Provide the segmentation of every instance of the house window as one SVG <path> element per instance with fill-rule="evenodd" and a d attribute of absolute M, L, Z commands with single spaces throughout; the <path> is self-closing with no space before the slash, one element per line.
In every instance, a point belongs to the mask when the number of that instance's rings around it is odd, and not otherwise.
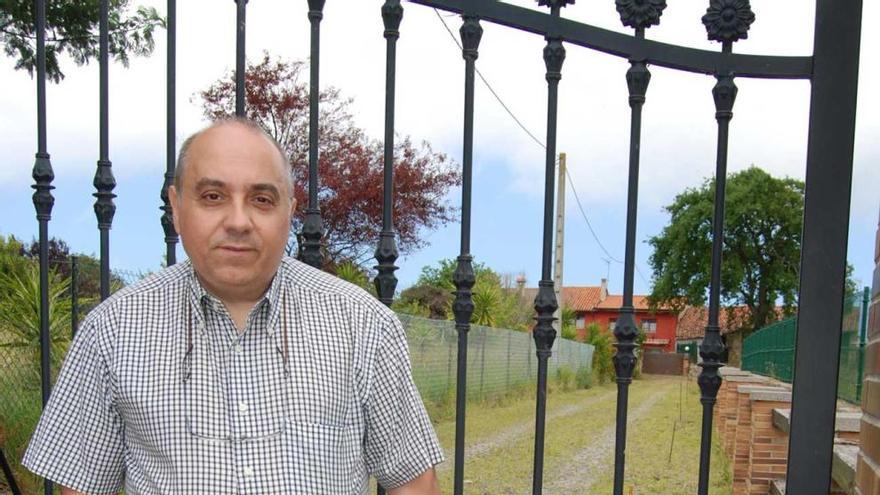
<path fill-rule="evenodd" d="M 576 318 L 576 328 L 579 329 L 584 329 L 585 327 L 585 317 L 582 315 L 578 315 Z"/>
<path fill-rule="evenodd" d="M 609 319 L 608 327 L 610 331 L 614 331 L 616 324 L 617 319 L 611 318 L 613 319 Z"/>
<path fill-rule="evenodd" d="M 641 321 L 641 326 L 643 333 L 647 334 L 651 334 L 656 333 L 657 324 L 655 319 L 646 319 Z"/>

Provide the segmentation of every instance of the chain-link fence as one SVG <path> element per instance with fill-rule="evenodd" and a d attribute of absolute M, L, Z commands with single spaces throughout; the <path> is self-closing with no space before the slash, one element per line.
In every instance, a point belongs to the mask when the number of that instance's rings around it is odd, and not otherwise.
<path fill-rule="evenodd" d="M 472 325 L 468 335 L 467 389 L 469 399 L 483 399 L 501 395 L 535 381 L 537 374 L 537 362 L 533 337 L 530 333 Z M 456 388 L 458 335 L 453 321 L 428 319 L 405 315 L 399 315 L 406 330 L 412 363 L 414 379 L 424 401 L 441 402 L 453 396 Z M 589 372 L 592 366 L 593 346 L 564 339 L 558 338 L 554 342 L 553 353 L 548 364 L 548 378 L 564 373 L 572 375 Z"/>
<path fill-rule="evenodd" d="M 792 317 L 775 323 L 756 331 L 743 342 L 743 369 L 749 371 L 790 383 L 793 379 L 796 330 L 796 318 Z M 851 403 L 860 404 L 865 354 L 865 342 L 867 318 L 867 306 L 869 289 L 865 287 L 865 292 L 846 300 L 841 331 L 840 356 L 838 378 L 838 397 Z"/>

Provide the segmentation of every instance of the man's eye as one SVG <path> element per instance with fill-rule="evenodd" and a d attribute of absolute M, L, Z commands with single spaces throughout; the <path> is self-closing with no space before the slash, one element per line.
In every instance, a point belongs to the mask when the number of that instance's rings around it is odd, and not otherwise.
<path fill-rule="evenodd" d="M 219 201 L 221 199 L 222 199 L 221 195 L 217 193 L 212 193 L 210 192 L 203 194 L 202 198 L 208 201 L 211 202 Z"/>
<path fill-rule="evenodd" d="M 272 205 L 274 204 L 274 200 L 272 198 L 265 196 L 258 196 L 254 198 L 254 200 L 257 204 L 267 206 Z"/>

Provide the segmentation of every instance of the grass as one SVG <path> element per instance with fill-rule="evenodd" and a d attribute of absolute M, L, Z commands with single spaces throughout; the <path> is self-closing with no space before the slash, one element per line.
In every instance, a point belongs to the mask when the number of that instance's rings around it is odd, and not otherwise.
<path fill-rule="evenodd" d="M 627 446 L 627 468 L 625 474 L 625 493 L 634 495 L 651 494 L 694 494 L 697 490 L 697 483 L 701 435 L 701 406 L 699 402 L 699 389 L 695 383 L 679 381 L 672 394 L 667 394 L 650 415 L 629 427 Z M 730 464 L 722 450 L 717 432 L 713 432 L 713 445 L 710 463 L 710 478 L 709 493 L 713 495 L 726 495 L 731 493 L 732 478 Z M 590 488 L 589 493 L 612 493 L 612 473 L 608 472 Z"/>
<path fill-rule="evenodd" d="M 639 420 L 630 422 L 628 432 L 626 485 L 633 495 L 661 493 L 665 495 L 690 494 L 695 493 L 699 459 L 700 425 L 700 407 L 696 385 L 689 382 L 687 392 L 682 388 L 681 421 L 676 424 L 679 419 L 679 381 L 675 379 L 646 377 L 633 383 L 630 392 L 630 412 L 660 390 L 663 395 Z M 523 494 L 531 492 L 534 440 L 534 389 L 514 400 L 498 404 L 473 404 L 468 407 L 466 436 L 468 447 L 496 437 L 502 432 L 524 422 L 530 426 L 526 432 L 479 456 L 467 459 L 465 465 L 465 489 L 468 494 Z M 616 405 L 616 385 L 606 384 L 589 389 L 550 393 L 548 400 L 548 414 L 588 401 L 590 405 L 578 412 L 547 421 L 544 478 L 545 493 L 611 493 L 613 441 L 607 449 L 602 449 L 599 474 L 591 487 L 578 486 L 553 492 L 550 488 L 555 482 L 582 468 L 576 455 L 589 449 L 598 438 L 613 431 Z M 438 436 L 448 454 L 446 464 L 438 470 L 442 493 L 452 493 L 453 471 L 454 420 L 445 420 L 436 425 Z M 716 445 L 712 456 L 710 493 L 717 495 L 730 493 L 731 480 L 728 462 Z M 676 431 L 671 461 L 669 455 L 673 425 Z"/>

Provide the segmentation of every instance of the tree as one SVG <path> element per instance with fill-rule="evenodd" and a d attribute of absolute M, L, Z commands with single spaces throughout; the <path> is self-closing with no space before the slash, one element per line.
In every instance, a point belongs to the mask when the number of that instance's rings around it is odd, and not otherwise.
<path fill-rule="evenodd" d="M 472 289 L 472 298 L 474 309 L 470 322 L 479 325 L 523 331 L 529 330 L 534 322 L 534 312 L 529 301 L 523 301 L 520 293 L 513 288 L 512 277 L 505 275 L 500 275 L 483 263 L 476 262 L 472 265 L 475 275 L 475 283 Z M 450 258 L 438 261 L 436 265 L 423 267 L 420 275 L 415 284 L 403 291 L 394 306 L 396 310 L 410 314 L 437 319 L 453 319 L 452 305 L 456 288 L 453 281 L 453 277 L 458 261 Z"/>
<path fill-rule="evenodd" d="M 57 83 L 64 78 L 59 61 L 59 54 L 66 54 L 78 65 L 83 65 L 99 55 L 99 0 L 56 0 L 47 2 L 46 15 L 46 70 L 48 79 Z M 150 55 L 154 48 L 154 32 L 157 27 L 165 29 L 166 22 L 153 7 L 139 6 L 133 14 L 128 12 L 130 0 L 110 0 L 109 15 L 109 52 L 127 68 L 130 55 L 143 56 Z M 7 56 L 16 58 L 15 70 L 24 69 L 32 76 L 36 66 L 36 13 L 33 1 L 2 1 L 0 5 L 0 41 Z"/>
<path fill-rule="evenodd" d="M 803 182 L 789 178 L 778 179 L 756 166 L 728 176 L 726 191 L 720 298 L 725 306 L 745 306 L 748 310 L 744 329 L 749 332 L 777 319 L 776 304 L 780 299 L 787 313 L 793 310 L 798 289 L 804 188 Z M 712 233 L 715 181 L 707 179 L 701 187 L 686 189 L 665 209 L 671 216 L 670 222 L 660 234 L 648 239 L 654 250 L 649 261 L 653 269 L 653 288 L 650 298 L 652 305 L 666 304 L 679 309 L 686 305 L 705 305 L 710 280 Z"/>
<path fill-rule="evenodd" d="M 336 88 L 326 88 L 320 93 L 319 148 L 319 183 L 318 200 L 324 227 L 325 258 L 333 265 L 345 260 L 363 265 L 372 257 L 381 231 L 384 147 L 380 141 L 368 137 L 362 129 L 356 126 L 350 110 L 351 99 L 343 98 Z M 294 169 L 296 198 L 299 205 L 292 230 L 299 232 L 307 202 L 308 173 L 309 91 L 301 76 L 306 67 L 305 62 L 274 60 L 266 54 L 258 64 L 249 63 L 246 72 L 247 117 L 256 122 L 269 134 L 275 138 L 287 153 Z M 449 189 L 460 184 L 461 176 L 444 154 L 433 151 L 428 143 L 416 147 L 408 137 L 396 141 L 394 152 L 394 224 L 399 240 L 399 250 L 405 254 L 427 245 L 421 233 L 442 226 L 456 218 L 456 210 L 445 202 Z M 234 74 L 230 73 L 199 94 L 205 117 L 215 120 L 234 116 L 235 96 Z"/>

